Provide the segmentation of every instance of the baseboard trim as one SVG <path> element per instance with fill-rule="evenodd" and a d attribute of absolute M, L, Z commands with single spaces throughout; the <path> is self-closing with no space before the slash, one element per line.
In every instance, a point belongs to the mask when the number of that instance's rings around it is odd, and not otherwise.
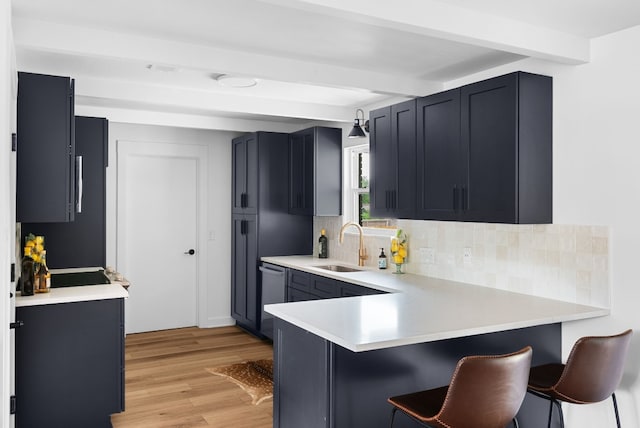
<path fill-rule="evenodd" d="M 230 317 L 217 317 L 213 318 L 208 318 L 205 325 L 199 325 L 200 328 L 210 328 L 230 326 L 235 325 L 235 322 L 236 323 L 234 319 Z"/>

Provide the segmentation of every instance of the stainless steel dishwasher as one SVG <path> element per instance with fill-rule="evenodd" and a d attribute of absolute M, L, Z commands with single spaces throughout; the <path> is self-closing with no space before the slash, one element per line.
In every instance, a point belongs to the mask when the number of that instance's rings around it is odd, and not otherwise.
<path fill-rule="evenodd" d="M 262 290 L 261 294 L 262 300 L 260 331 L 263 335 L 273 340 L 273 316 L 264 311 L 264 305 L 286 302 L 286 291 L 287 281 L 286 268 L 268 263 L 263 263 L 260 267 Z"/>

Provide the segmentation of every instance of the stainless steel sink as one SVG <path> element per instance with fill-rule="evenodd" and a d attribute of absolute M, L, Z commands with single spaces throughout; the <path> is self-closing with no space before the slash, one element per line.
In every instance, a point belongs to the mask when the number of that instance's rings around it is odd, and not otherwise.
<path fill-rule="evenodd" d="M 358 272 L 363 270 L 361 269 L 356 268 L 340 265 L 325 265 L 321 266 L 314 266 L 314 267 L 335 272 L 340 272 L 344 273 L 349 272 Z"/>

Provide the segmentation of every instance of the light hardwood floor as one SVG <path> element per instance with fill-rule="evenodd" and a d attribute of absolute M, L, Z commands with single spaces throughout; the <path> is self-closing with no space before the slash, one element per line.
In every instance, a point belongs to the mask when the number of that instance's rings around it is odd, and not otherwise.
<path fill-rule="evenodd" d="M 168 427 L 183 428 L 204 426 L 238 428 L 272 428 L 272 398 L 256 406 L 251 404 L 251 398 L 234 383 L 207 372 L 207 368 L 250 360 L 272 357 L 272 346 L 244 332 L 235 326 L 211 329 L 188 328 L 127 335 L 125 350 L 125 412 L 111 416 L 113 428 L 163 428 Z"/>

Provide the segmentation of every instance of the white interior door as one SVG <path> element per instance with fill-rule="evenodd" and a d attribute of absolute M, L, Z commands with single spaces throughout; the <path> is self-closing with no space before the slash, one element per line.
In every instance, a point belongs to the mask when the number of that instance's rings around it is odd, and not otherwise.
<path fill-rule="evenodd" d="M 184 327 L 197 325 L 198 239 L 198 204 L 199 170 L 202 146 L 192 146 L 181 144 L 151 143 L 117 141 L 118 172 L 117 215 L 117 270 L 123 273 L 131 283 L 129 298 L 126 303 L 126 332 L 131 333 Z"/>

